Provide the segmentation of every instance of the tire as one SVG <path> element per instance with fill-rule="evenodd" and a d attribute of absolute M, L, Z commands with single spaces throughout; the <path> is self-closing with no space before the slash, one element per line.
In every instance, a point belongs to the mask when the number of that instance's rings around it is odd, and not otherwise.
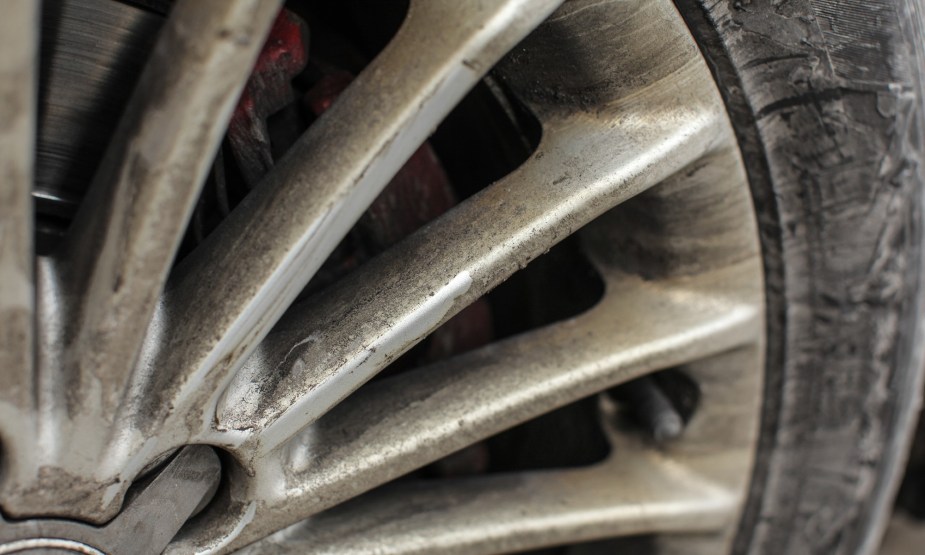
<path fill-rule="evenodd" d="M 707 2 L 681 0 L 677 2 L 709 63 L 726 102 L 746 161 L 759 221 L 767 283 L 769 341 L 763 428 L 748 502 L 739 529 L 736 553 L 800 554 L 873 553 L 878 546 L 900 478 L 920 402 L 922 358 L 922 186 L 923 182 L 922 7 L 917 1 Z"/>

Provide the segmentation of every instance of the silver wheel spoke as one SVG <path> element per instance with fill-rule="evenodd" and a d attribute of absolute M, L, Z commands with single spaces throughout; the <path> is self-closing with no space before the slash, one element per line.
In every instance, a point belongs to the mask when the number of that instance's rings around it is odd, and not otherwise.
<path fill-rule="evenodd" d="M 453 481 L 399 483 L 338 507 L 256 544 L 251 552 L 332 554 L 371 553 L 398 555 L 431 553 L 470 554 L 492 554 L 634 534 L 717 531 L 734 519 L 737 501 L 735 495 L 638 444 L 629 444 L 608 461 L 589 468 L 480 477 Z"/>
<path fill-rule="evenodd" d="M 33 209 L 31 199 L 36 115 L 35 98 L 37 74 L 38 6 L 34 0 L 16 0 L 4 6 L 4 14 L 0 21 L 0 93 L 4 110 L 0 118 L 0 285 L 0 378 L 3 384 L 0 388 L 0 423 L 3 441 L 23 449 L 34 439 L 35 425 L 33 410 L 35 401 L 33 351 L 34 284 L 33 275 Z M 19 461 L 29 469 L 29 461 Z"/>
<path fill-rule="evenodd" d="M 179 278 L 169 293 L 166 332 L 144 382 L 137 386 L 149 407 L 144 413 L 161 415 L 160 407 L 171 406 L 181 426 L 189 426 L 188 408 L 214 399 L 246 355 L 250 353 L 377 194 L 438 123 L 493 63 L 554 9 L 559 0 L 498 0 L 476 3 L 425 0 L 412 3 L 406 23 L 383 53 L 357 78 L 332 107 L 306 133 L 259 186 L 204 245 L 190 266 L 179 269 Z M 203 414 L 203 422 L 211 421 L 211 415 Z"/>
<path fill-rule="evenodd" d="M 760 310 L 747 302 L 753 292 L 748 282 L 752 268 L 745 266 L 687 279 L 651 283 L 632 276 L 612 277 L 607 288 L 612 292 L 590 312 L 575 319 L 504 341 L 456 358 L 376 383 L 354 394 L 283 449 L 262 458 L 256 471 L 260 478 L 242 492 L 242 508 L 246 499 L 260 500 L 259 511 L 247 522 L 237 541 L 247 543 L 287 524 L 320 512 L 480 440 L 559 407 L 644 374 L 708 356 L 752 342 L 762 326 Z M 715 293 L 718 283 L 729 295 L 719 296 Z"/>
<path fill-rule="evenodd" d="M 649 283 L 630 277 L 611 281 L 614 293 L 585 315 L 571 321 L 532 332 L 447 361 L 374 384 L 352 396 L 305 432 L 302 446 L 298 438 L 279 455 L 286 459 L 282 465 L 293 470 L 284 493 L 275 502 L 279 511 L 312 514 L 327 506 L 305 507 L 305 501 L 325 499 L 325 505 L 347 499 L 492 435 L 569 403 L 653 371 L 709 356 L 750 342 L 761 325 L 757 308 L 733 297 L 719 297 L 708 291 L 718 283 L 740 292 L 743 273 L 730 272 L 677 282 Z"/>
<path fill-rule="evenodd" d="M 116 407 L 185 228 L 189 216 L 236 101 L 280 4 L 278 0 L 188 1 L 177 3 L 145 70 L 92 186 L 91 192 L 71 231 L 73 243 L 65 246 L 61 263 L 68 278 L 79 283 L 80 290 L 71 293 L 79 302 L 72 317 L 77 319 L 75 337 L 69 338 L 63 363 L 81 375 L 76 381 L 79 396 L 92 387 L 103 388 L 97 401 L 110 419 Z M 99 203 L 107 204 L 107 218 L 99 218 Z"/>
<path fill-rule="evenodd" d="M 242 447 L 263 452 L 274 448 L 306 426 L 449 318 L 567 236 L 603 212 L 668 177 L 716 146 L 720 130 L 718 112 L 711 106 L 682 105 L 671 95 L 650 94 L 643 102 L 630 102 L 592 123 L 583 112 L 561 120 L 550 118 L 544 125 L 545 138 L 532 158 L 515 172 L 436 221 L 311 304 L 295 306 L 244 367 L 219 406 L 217 423 L 220 431 L 245 431 L 259 446 Z M 580 154 L 584 162 L 579 172 L 569 162 Z M 621 121 L 619 129 L 610 129 L 613 121 Z M 681 113 L 665 114 L 674 105 Z M 685 71 L 674 76 L 684 82 Z"/>
<path fill-rule="evenodd" d="M 55 425 L 58 445 L 43 460 L 48 480 L 59 480 L 58 473 L 87 474 L 68 466 L 81 458 L 103 457 L 131 372 L 191 210 L 235 103 L 280 3 L 276 0 L 190 0 L 176 4 L 124 115 L 66 243 L 53 265 L 58 292 L 43 288 L 42 294 L 61 298 L 46 300 L 53 310 L 65 309 L 62 335 L 49 342 L 58 353 L 47 354 L 47 360 L 59 368 L 47 375 L 47 385 L 52 391 L 47 401 L 58 407 Z M 48 510 L 50 500 L 41 495 L 23 496 L 14 503 L 8 496 L 6 506 L 22 511 Z M 91 472 L 120 472 L 100 463 Z M 115 457 L 110 461 L 119 467 L 123 461 Z M 52 489 L 36 484 L 37 492 Z M 95 511 L 113 511 L 111 505 Z"/>
<path fill-rule="evenodd" d="M 91 387 L 100 387 L 100 409 L 112 417 L 164 283 L 193 206 L 238 97 L 281 2 L 277 0 L 189 1 L 177 3 L 141 79 L 96 177 L 89 197 L 71 231 L 74 243 L 64 249 L 67 260 L 61 262 L 69 278 L 81 281 L 82 290 L 73 293 L 81 302 L 74 310 L 78 329 L 66 348 L 64 363 L 80 374 L 78 396 Z M 108 202 L 108 218 L 99 218 L 99 202 Z"/>
<path fill-rule="evenodd" d="M 584 114 L 544 123 L 544 138 L 533 158 L 506 178 L 438 220 L 312 304 L 294 307 L 244 368 L 219 407 L 218 427 L 225 430 L 246 430 L 259 441 L 261 451 L 272 449 L 298 432 L 446 320 L 572 232 L 611 207 L 649 187 L 698 158 L 715 145 L 719 132 L 717 112 L 710 107 L 685 106 L 677 117 L 665 117 L 664 109 L 675 99 L 652 94 L 643 105 L 630 102 L 599 122 L 587 123 Z M 568 163 L 579 152 L 585 161 L 579 174 Z M 610 129 L 610 122 L 621 120 L 620 130 Z M 655 117 L 646 108 L 659 112 L 662 118 Z"/>

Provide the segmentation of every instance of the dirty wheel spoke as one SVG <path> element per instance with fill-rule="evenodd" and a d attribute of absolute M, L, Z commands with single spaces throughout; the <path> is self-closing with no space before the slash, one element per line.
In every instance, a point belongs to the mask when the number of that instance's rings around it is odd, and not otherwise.
<path fill-rule="evenodd" d="M 612 113 L 597 124 L 585 124 L 578 118 L 546 122 L 544 140 L 532 158 L 519 169 L 422 230 L 314 302 L 295 306 L 244 367 L 218 407 L 218 430 L 246 430 L 259 452 L 275 448 L 337 403 L 445 321 L 572 232 L 606 210 L 644 190 L 702 156 L 718 132 L 714 112 L 704 109 L 664 123 L 645 114 L 646 106 L 633 105 L 632 114 Z M 568 164 L 569 155 L 577 149 L 583 152 L 584 162 L 580 176 Z M 625 120 L 621 129 L 615 132 L 606 127 L 611 118 Z M 653 112 L 669 100 L 651 97 Z"/>
<path fill-rule="evenodd" d="M 555 7 L 556 0 L 496 0 L 473 7 L 450 1 L 416 1 L 398 36 L 288 152 L 259 186 L 180 271 L 169 298 L 166 317 L 171 323 L 151 365 L 152 371 L 136 388 L 148 402 L 144 412 L 161 413 L 159 407 L 172 406 L 175 416 L 185 418 L 188 411 L 211 406 L 244 357 L 250 353 L 377 194 L 438 123 L 487 69 Z M 434 23 L 457 18 L 464 13 L 461 24 L 435 34 Z"/>
<path fill-rule="evenodd" d="M 0 389 L 0 424 L 4 441 L 14 443 L 23 450 L 34 437 L 35 430 L 34 410 L 35 392 L 33 384 L 34 306 L 32 202 L 30 196 L 33 178 L 33 154 L 35 135 L 38 28 L 38 11 L 36 3 L 29 0 L 17 0 L 4 7 L 4 17 L 0 19 L 0 49 L 5 53 L 0 58 L 0 97 L 5 105 L 0 121 L 0 284 L 0 376 L 4 385 Z M 30 461 L 21 461 L 28 467 Z"/>
<path fill-rule="evenodd" d="M 397 484 L 343 505 L 258 544 L 250 552 L 344 554 L 377 552 L 392 555 L 423 553 L 438 550 L 442 553 L 489 554 L 580 542 L 623 535 L 713 531 L 728 524 L 735 515 L 736 499 L 721 487 L 696 474 L 674 467 L 641 445 L 628 445 L 629 451 L 593 468 L 525 473 L 452 480 L 435 484 L 424 481 Z"/>
<path fill-rule="evenodd" d="M 760 312 L 749 303 L 752 285 L 748 283 L 750 274 L 744 267 L 690 279 L 648 283 L 634 277 L 614 275 L 608 286 L 614 292 L 588 313 L 571 320 L 490 345 L 476 351 L 369 385 L 351 396 L 282 449 L 259 459 L 257 473 L 274 474 L 274 468 L 287 468 L 284 486 L 254 483 L 249 495 L 263 500 L 261 510 L 247 523 L 239 539 L 243 542 L 264 535 L 280 525 L 313 515 L 499 432 L 580 399 L 651 372 L 751 344 L 761 327 Z M 722 284 L 726 295 L 716 295 L 715 284 Z"/>

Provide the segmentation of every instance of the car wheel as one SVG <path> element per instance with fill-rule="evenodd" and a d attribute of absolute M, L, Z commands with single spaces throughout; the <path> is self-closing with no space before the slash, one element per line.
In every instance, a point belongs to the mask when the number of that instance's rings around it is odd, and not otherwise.
<path fill-rule="evenodd" d="M 549 0 L 321 2 L 158 0 L 14 0 L 0 19 L 0 168 L 0 332 L 1 553 L 53 550 L 86 553 L 499 553 L 540 550 L 544 553 L 870 553 L 876 548 L 902 469 L 922 386 L 922 19 L 918 2 L 702 3 L 698 0 Z"/>

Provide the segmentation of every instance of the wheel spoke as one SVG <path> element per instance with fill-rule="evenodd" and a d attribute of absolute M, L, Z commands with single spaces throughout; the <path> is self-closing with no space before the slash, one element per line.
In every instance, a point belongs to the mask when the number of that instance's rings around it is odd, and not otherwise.
<path fill-rule="evenodd" d="M 507 340 L 438 364 L 375 383 L 355 393 L 284 448 L 261 458 L 255 473 L 261 477 L 240 493 L 242 508 L 247 500 L 259 499 L 260 507 L 241 532 L 240 543 L 249 541 L 356 496 L 473 443 L 559 407 L 644 374 L 719 353 L 753 341 L 761 326 L 760 309 L 747 303 L 753 287 L 748 281 L 753 269 L 748 265 L 695 277 L 653 283 L 626 275 L 609 279 L 607 297 L 591 311 L 575 319 Z M 716 285 L 721 285 L 727 296 L 716 296 Z M 278 480 L 285 479 L 287 487 L 281 487 Z"/>
<path fill-rule="evenodd" d="M 176 4 L 145 69 L 64 246 L 53 259 L 51 281 L 59 286 L 41 290 L 54 311 L 66 309 L 62 335 L 47 343 L 58 352 L 46 355 L 55 368 L 47 374 L 57 421 L 53 424 L 58 444 L 43 463 L 46 479 L 53 482 L 62 474 L 82 476 L 121 470 L 95 464 L 75 469 L 80 460 L 96 460 L 103 455 L 137 355 L 192 208 L 233 107 L 280 4 L 279 0 L 187 0 Z M 45 495 L 61 496 L 51 485 L 36 485 L 37 495 L 19 495 L 15 501 L 7 497 L 5 507 L 14 512 L 73 511 L 73 506 L 51 509 L 61 503 L 71 505 L 69 499 L 50 500 Z M 94 518 L 114 509 L 119 496 L 108 495 L 107 508 L 87 509 Z M 83 506 L 102 502 L 88 497 Z M 115 467 L 123 461 L 112 458 Z"/>
<path fill-rule="evenodd" d="M 583 112 L 559 119 L 551 115 L 544 123 L 544 138 L 532 158 L 512 174 L 461 205 L 311 303 L 294 307 L 248 362 L 226 394 L 218 410 L 217 428 L 231 436 L 244 431 L 256 445 L 241 448 L 266 452 L 292 437 L 446 320 L 583 225 L 610 208 L 665 179 L 714 148 L 722 129 L 714 106 L 676 103 L 675 90 L 667 88 L 671 94 L 654 94 L 618 106 L 599 121 L 591 121 Z M 578 169 L 570 162 L 580 155 L 583 165 Z M 683 71 L 672 76 L 683 81 L 688 74 Z M 613 121 L 620 121 L 619 129 L 610 128 Z"/>
<path fill-rule="evenodd" d="M 517 551 L 631 534 L 718 531 L 734 519 L 737 501 L 734 495 L 640 445 L 629 445 L 608 461 L 590 468 L 479 477 L 452 481 L 400 483 L 338 507 L 255 545 L 252 552 L 339 554 L 374 552 L 392 555 L 419 553 L 486 554 Z"/>
<path fill-rule="evenodd" d="M 35 131 L 35 99 L 38 32 L 39 27 L 37 3 L 32 0 L 17 0 L 4 6 L 4 14 L 0 21 L 0 92 L 4 113 L 0 118 L 0 323 L 0 375 L 3 385 L 0 389 L 0 424 L 5 447 L 34 440 L 33 331 L 34 303 L 32 207 L 31 196 Z"/>
<path fill-rule="evenodd" d="M 356 393 L 306 431 L 309 444 L 303 450 L 290 445 L 286 467 L 302 469 L 291 477 L 292 486 L 279 501 L 291 511 L 307 493 L 326 500 L 346 499 L 496 433 L 574 401 L 645 374 L 721 352 L 752 341 L 760 325 L 758 310 L 734 297 L 723 298 L 707 292 L 719 282 L 734 290 L 741 287 L 742 276 L 731 270 L 724 275 L 704 275 L 695 280 L 652 284 L 630 277 L 613 280 L 609 285 L 615 292 L 588 313 L 572 321 L 555 325 L 378 383 Z"/>
<path fill-rule="evenodd" d="M 157 358 L 138 390 L 150 407 L 140 411 L 147 415 L 169 405 L 183 426 L 188 426 L 187 407 L 213 400 L 246 355 L 250 353 L 377 194 L 452 107 L 497 59 L 520 40 L 556 6 L 559 0 L 496 0 L 474 3 L 451 0 L 423 0 L 412 3 L 408 18 L 398 35 L 311 128 L 203 247 L 188 266 L 181 269 L 169 295 L 166 334 L 153 356 Z"/>
<path fill-rule="evenodd" d="M 72 292 L 78 323 L 74 337 L 69 339 L 64 363 L 80 374 L 77 396 L 93 386 L 103 389 L 96 400 L 111 418 L 135 358 L 195 202 L 234 105 L 280 4 L 279 0 L 190 0 L 176 4 L 97 174 L 83 210 L 71 230 L 73 241 L 62 250 L 62 266 L 68 278 L 79 280 L 79 290 Z M 107 218 L 100 218 L 100 203 L 106 205 Z"/>

